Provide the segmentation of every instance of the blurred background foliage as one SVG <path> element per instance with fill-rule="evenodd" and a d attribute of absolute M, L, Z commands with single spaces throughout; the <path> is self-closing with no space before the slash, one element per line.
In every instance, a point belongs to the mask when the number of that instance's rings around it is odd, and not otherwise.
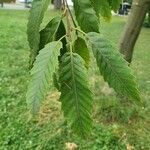
<path fill-rule="evenodd" d="M 78 149 L 93 150 L 120 150 L 132 148 L 139 150 L 150 150 L 150 120 L 149 116 L 150 104 L 150 80 L 149 76 L 150 70 L 150 65 L 149 61 L 150 55 L 149 51 L 150 47 L 149 40 L 150 34 L 150 30 L 144 27 L 143 29 L 136 46 L 133 62 L 131 66 L 136 76 L 140 87 L 142 100 L 142 105 L 138 105 L 132 104 L 122 98 L 116 98 L 115 92 L 111 89 L 108 86 L 99 75 L 99 72 L 91 59 L 91 68 L 89 72 L 90 82 L 92 88 L 95 95 L 93 114 L 94 122 L 92 135 L 85 140 L 79 139 L 71 134 L 71 132 L 64 121 L 62 113 L 60 110 L 60 104 L 58 100 L 59 95 L 54 88 L 52 93 L 48 93 L 47 98 L 44 102 L 39 115 L 33 119 L 28 112 L 25 98 L 26 90 L 29 78 L 28 61 L 29 49 L 26 34 L 26 28 L 28 15 L 28 11 L 0 10 L 0 150 L 22 150 L 26 149 L 47 150 L 61 150 L 66 149 L 64 145 L 68 142 L 74 142 L 78 147 Z M 120 34 L 126 22 L 126 17 L 113 16 L 111 23 L 101 22 L 101 33 L 104 34 L 117 46 L 117 42 L 120 38 Z M 47 21 L 60 12 L 55 11 L 48 11 L 44 20 L 43 26 Z"/>

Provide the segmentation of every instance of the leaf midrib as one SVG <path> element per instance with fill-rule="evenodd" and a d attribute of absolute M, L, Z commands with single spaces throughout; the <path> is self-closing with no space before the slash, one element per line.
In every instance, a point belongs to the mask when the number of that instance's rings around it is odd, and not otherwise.
<path fill-rule="evenodd" d="M 71 69 L 73 84 L 74 82 L 73 86 L 75 94 L 75 99 L 76 107 L 76 111 L 78 119 L 78 121 L 80 125 L 81 129 L 82 127 L 82 123 L 80 119 L 80 112 L 78 100 L 77 88 L 75 78 L 74 73 L 73 69 L 74 71 L 74 65 L 73 58 L 74 60 L 73 55 L 72 51 L 70 55 L 71 57 Z M 83 130 L 82 129 L 82 131 L 83 131 Z M 83 134 L 83 133 L 82 132 L 82 134 Z"/>
<path fill-rule="evenodd" d="M 112 66 L 110 64 L 112 63 L 109 61 L 110 60 L 103 56 L 103 55 L 100 50 L 98 50 L 98 54 L 99 52 L 100 54 L 106 61 L 108 65 L 111 69 L 114 74 L 116 75 L 118 80 L 122 83 L 122 86 L 123 84 L 126 90 L 127 91 L 131 93 L 128 89 L 128 88 L 124 82 L 123 81 L 121 77 L 120 79 L 120 75 L 119 77 L 116 72 L 114 70 Z M 132 97 L 133 99 L 133 96 Z"/>

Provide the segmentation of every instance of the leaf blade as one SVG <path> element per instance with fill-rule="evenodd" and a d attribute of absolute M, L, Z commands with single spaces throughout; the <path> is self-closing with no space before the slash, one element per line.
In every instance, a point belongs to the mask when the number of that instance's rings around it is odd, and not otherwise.
<path fill-rule="evenodd" d="M 99 32 L 99 22 L 94 10 L 93 9 L 91 6 L 92 5 L 90 0 L 74 0 L 73 2 L 74 6 L 75 14 L 77 21 L 82 30 L 87 33 L 90 32 Z"/>
<path fill-rule="evenodd" d="M 108 1 L 111 8 L 113 10 L 116 12 L 118 11 L 116 10 L 118 10 L 121 3 L 121 0 L 106 0 Z"/>
<path fill-rule="evenodd" d="M 90 60 L 90 56 L 88 48 L 84 39 L 80 37 L 78 37 L 74 42 L 74 46 L 73 51 L 78 54 L 84 59 L 86 68 L 90 67 L 89 66 Z"/>
<path fill-rule="evenodd" d="M 140 101 L 140 98 L 138 89 L 137 85 L 135 81 L 135 78 L 131 72 L 131 70 L 128 65 L 127 63 L 123 58 L 121 54 L 117 51 L 116 51 L 115 47 L 112 46 L 109 41 L 103 38 L 100 34 L 94 33 L 90 33 L 87 35 L 87 39 L 88 38 L 93 51 L 93 53 L 95 57 L 100 71 L 103 76 L 105 81 L 108 82 L 109 86 L 113 88 L 118 93 L 130 99 L 132 99 Z"/>
<path fill-rule="evenodd" d="M 36 56 L 37 56 L 39 47 L 40 38 L 39 29 L 40 31 L 40 26 L 42 22 L 44 15 L 44 14 L 47 9 L 50 2 L 50 0 L 34 0 L 32 3 L 32 7 L 30 11 L 29 19 L 27 27 L 27 32 L 29 45 L 31 50 L 30 55 L 30 65 L 31 67 L 34 61 Z"/>
<path fill-rule="evenodd" d="M 60 99 L 62 103 L 62 109 L 66 118 L 71 122 L 71 126 L 74 131 L 79 135 L 83 137 L 85 137 L 90 132 L 92 125 L 91 115 L 92 107 L 92 94 L 88 86 L 86 69 L 84 66 L 84 62 L 82 58 L 77 54 L 73 53 L 74 54 L 66 53 L 62 58 L 62 63 L 60 69 L 60 77 L 61 89 L 60 87 L 61 94 Z M 83 72 L 81 72 L 77 70 L 81 70 Z M 77 79 L 81 78 L 80 79 L 80 80 Z M 78 65 L 75 64 L 77 63 Z"/>
<path fill-rule="evenodd" d="M 39 111 L 40 105 L 41 102 L 45 95 L 45 93 L 49 84 L 49 83 L 53 78 L 53 74 L 58 66 L 58 57 L 60 53 L 61 52 L 59 52 L 62 46 L 61 42 L 55 41 L 56 42 L 52 42 L 46 45 L 44 49 L 42 49 L 37 57 L 37 58 L 31 71 L 32 80 L 30 82 L 26 96 L 27 104 L 29 108 L 33 113 L 37 113 Z"/>
<path fill-rule="evenodd" d="M 91 0 L 92 2 L 92 6 L 93 4 L 94 10 L 95 10 L 98 17 L 99 17 L 99 13 L 105 20 L 110 20 L 111 18 L 111 8 L 108 2 L 109 1 L 103 0 Z"/>
<path fill-rule="evenodd" d="M 55 40 L 58 40 L 65 35 L 66 35 L 66 29 L 63 21 L 61 20 L 60 24 L 57 31 L 55 36 Z M 67 45 L 66 47 L 67 43 L 67 40 L 65 36 L 61 41 L 63 46 L 60 52 L 60 55 L 59 59 L 61 59 L 61 58 L 67 51 Z"/>
<path fill-rule="evenodd" d="M 45 28 L 40 31 L 40 40 L 39 49 L 43 49 L 45 45 L 49 43 L 50 42 L 51 42 L 55 39 L 55 35 L 59 26 L 61 21 L 61 17 L 56 17 L 54 18 L 47 24 Z"/>

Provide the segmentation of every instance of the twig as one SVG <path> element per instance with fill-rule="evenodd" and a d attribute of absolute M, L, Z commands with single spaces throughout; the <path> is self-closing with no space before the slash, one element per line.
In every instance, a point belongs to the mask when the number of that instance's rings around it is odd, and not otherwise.
<path fill-rule="evenodd" d="M 86 33 L 81 30 L 77 28 L 72 28 L 75 30 L 81 33 L 85 36 L 88 35 Z"/>
<path fill-rule="evenodd" d="M 75 28 L 77 28 L 78 27 L 73 17 L 72 13 L 70 9 L 67 1 L 65 0 L 66 1 L 66 5 L 68 10 L 73 23 Z M 76 35 L 78 35 L 77 29 L 76 31 Z"/>

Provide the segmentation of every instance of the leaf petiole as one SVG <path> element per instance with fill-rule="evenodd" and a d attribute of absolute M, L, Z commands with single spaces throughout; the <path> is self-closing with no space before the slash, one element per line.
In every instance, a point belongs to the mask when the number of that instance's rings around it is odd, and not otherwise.
<path fill-rule="evenodd" d="M 77 28 L 71 28 L 81 33 L 85 36 L 87 35 L 85 32 Z"/>

